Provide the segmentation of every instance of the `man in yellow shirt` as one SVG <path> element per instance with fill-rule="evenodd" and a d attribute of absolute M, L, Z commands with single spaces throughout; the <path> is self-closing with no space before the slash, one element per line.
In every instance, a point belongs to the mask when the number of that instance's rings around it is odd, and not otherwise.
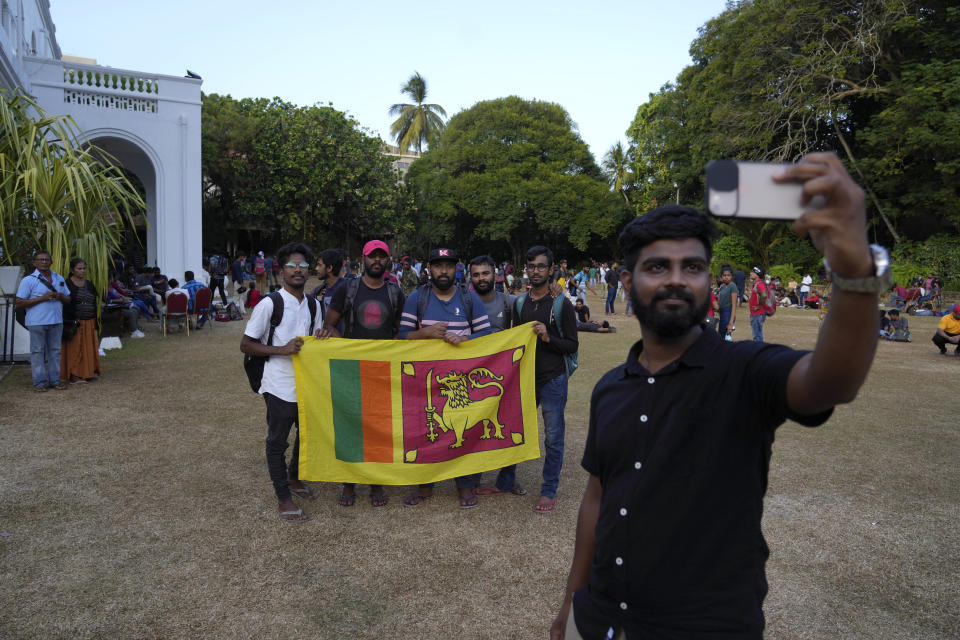
<path fill-rule="evenodd" d="M 960 356 L 960 304 L 956 304 L 951 308 L 951 313 L 942 317 L 938 325 L 937 331 L 932 340 L 940 350 L 941 355 L 947 355 L 946 345 L 949 344 L 957 345 L 953 355 Z"/>

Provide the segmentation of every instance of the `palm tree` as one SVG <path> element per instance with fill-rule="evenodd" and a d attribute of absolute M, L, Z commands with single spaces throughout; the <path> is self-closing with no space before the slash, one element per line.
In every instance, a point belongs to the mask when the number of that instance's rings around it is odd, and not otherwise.
<path fill-rule="evenodd" d="M 120 248 L 124 230 L 133 226 L 132 216 L 146 208 L 142 197 L 105 152 L 85 143 L 83 135 L 69 116 L 49 116 L 30 98 L 21 93 L 9 94 L 0 92 L 0 264 L 17 266 L 26 263 L 33 249 L 43 248 L 51 254 L 54 269 L 65 275 L 71 256 L 83 257 L 88 266 L 88 277 L 101 292 L 107 287 L 109 257 Z"/>
<path fill-rule="evenodd" d="M 629 206 L 630 202 L 627 191 L 632 182 L 629 153 L 624 150 L 622 144 L 618 141 L 605 155 L 602 163 L 602 167 L 608 182 L 614 190 L 624 197 L 625 203 Z"/>
<path fill-rule="evenodd" d="M 401 88 L 401 92 L 407 95 L 415 104 L 400 103 L 392 105 L 389 110 L 389 114 L 399 116 L 391 127 L 391 134 L 397 142 L 401 152 L 405 152 L 414 146 L 418 152 L 423 152 L 423 145 L 431 143 L 444 128 L 446 112 L 439 104 L 423 104 L 427 94 L 426 80 L 416 71 Z"/>

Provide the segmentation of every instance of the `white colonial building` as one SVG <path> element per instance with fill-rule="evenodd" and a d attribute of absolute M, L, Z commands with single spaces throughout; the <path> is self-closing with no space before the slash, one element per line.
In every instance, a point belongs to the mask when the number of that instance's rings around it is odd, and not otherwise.
<path fill-rule="evenodd" d="M 169 76 L 96 65 L 96 61 L 63 56 L 56 39 L 49 0 L 0 0 L 0 86 L 9 91 L 21 90 L 34 98 L 49 113 L 70 115 L 83 132 L 86 141 L 108 152 L 127 170 L 136 175 L 145 188 L 146 202 L 144 240 L 147 265 L 158 265 L 168 276 L 181 278 L 186 269 L 202 274 L 201 127 L 201 79 Z M 0 287 L 8 291 L 10 283 L 0 282 Z"/>
<path fill-rule="evenodd" d="M 137 176 L 145 188 L 147 205 L 145 237 L 146 265 L 159 265 L 168 276 L 180 278 L 186 269 L 200 273 L 202 264 L 201 164 L 201 80 L 73 62 L 78 59 L 63 56 L 57 43 L 48 0 L 0 0 L 0 84 L 9 91 L 19 88 L 31 96 L 50 114 L 68 114 L 73 118 L 89 142 L 111 154 L 124 168 Z"/>

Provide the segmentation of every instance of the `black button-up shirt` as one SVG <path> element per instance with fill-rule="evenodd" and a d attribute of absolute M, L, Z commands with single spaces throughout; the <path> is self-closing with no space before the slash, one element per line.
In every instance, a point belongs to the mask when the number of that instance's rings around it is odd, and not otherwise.
<path fill-rule="evenodd" d="M 607 373 L 593 390 L 588 436 L 582 466 L 601 481 L 602 496 L 596 531 L 596 546 L 588 586 L 574 596 L 575 619 L 584 638 L 602 638 L 610 627 L 625 629 L 628 638 L 761 637 L 764 623 L 761 605 L 766 594 L 765 563 L 769 553 L 761 531 L 762 508 L 775 429 L 789 417 L 810 427 L 824 423 L 831 411 L 808 417 L 793 415 L 786 405 L 786 380 L 791 369 L 805 352 L 759 342 L 726 342 L 707 329 L 679 359 L 652 375 L 638 363 L 643 341 L 634 344 L 625 363 Z"/>

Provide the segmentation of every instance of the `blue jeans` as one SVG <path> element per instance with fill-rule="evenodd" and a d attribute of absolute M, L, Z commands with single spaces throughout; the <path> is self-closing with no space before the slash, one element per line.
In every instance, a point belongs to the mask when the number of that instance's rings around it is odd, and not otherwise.
<path fill-rule="evenodd" d="M 608 287 L 608 291 L 606 300 L 605 305 L 605 313 L 615 313 L 614 307 L 614 303 L 616 298 L 617 293 L 617 289 L 615 288 L 612 289 Z"/>
<path fill-rule="evenodd" d="M 564 453 L 565 425 L 564 415 L 568 388 L 568 378 L 565 373 L 550 380 L 537 390 L 536 395 L 537 406 L 540 406 L 544 424 L 544 442 L 545 454 L 543 470 L 543 483 L 541 487 L 540 495 L 551 498 L 555 497 L 557 491 Z M 515 486 L 516 472 L 516 465 L 511 465 L 500 470 L 495 485 L 500 491 L 508 492 Z"/>
<path fill-rule="evenodd" d="M 763 325 L 765 318 L 765 314 L 761 314 L 756 315 L 750 314 L 750 321 L 753 337 L 753 341 L 763 342 Z"/>
<path fill-rule="evenodd" d="M 37 387 L 53 386 L 59 383 L 60 363 L 60 353 L 63 323 L 27 326 L 30 336 L 30 356 L 33 385 Z"/>
<path fill-rule="evenodd" d="M 719 308 L 719 321 L 718 330 L 721 337 L 725 337 L 727 328 L 729 324 L 732 313 L 732 306 L 728 307 Z"/>

